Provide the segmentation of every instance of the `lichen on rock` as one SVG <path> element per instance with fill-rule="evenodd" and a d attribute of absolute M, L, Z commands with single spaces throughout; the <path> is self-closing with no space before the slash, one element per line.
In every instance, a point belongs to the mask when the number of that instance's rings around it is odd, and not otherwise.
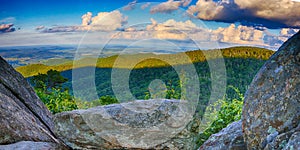
<path fill-rule="evenodd" d="M 279 49 L 262 67 L 253 80 L 245 95 L 242 119 L 243 123 L 244 138 L 247 144 L 248 149 L 272 149 L 277 148 L 282 149 L 285 145 L 283 141 L 288 141 L 291 135 L 287 134 L 298 126 L 300 122 L 300 47 L 300 32 L 299 32 L 282 45 Z"/>

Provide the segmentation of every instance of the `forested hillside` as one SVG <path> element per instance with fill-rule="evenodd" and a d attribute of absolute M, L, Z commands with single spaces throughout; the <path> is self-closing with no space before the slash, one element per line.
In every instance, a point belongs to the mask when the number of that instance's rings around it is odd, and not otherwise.
<path fill-rule="evenodd" d="M 97 66 L 97 68 L 112 68 L 110 67 L 119 68 L 127 68 L 132 64 L 153 56 L 154 57 L 160 59 L 166 59 L 171 60 L 179 66 L 182 62 L 182 53 L 172 54 L 165 54 L 157 55 L 151 53 L 147 54 L 130 54 L 122 55 L 122 57 L 119 57 L 116 55 L 104 58 L 98 58 L 100 59 L 92 58 L 86 58 L 79 60 L 75 62 L 77 67 Z M 266 60 L 275 52 L 273 51 L 262 48 L 252 47 L 233 47 L 229 48 L 221 49 L 221 52 L 224 58 L 249 58 Z M 59 71 L 64 71 L 69 70 L 73 68 L 73 61 L 66 61 L 64 60 L 62 64 L 49 65 L 39 64 L 32 64 L 25 66 L 17 67 L 16 70 L 21 73 L 25 77 L 29 77 L 40 73 L 44 74 L 51 69 Z M 185 54 L 190 57 L 192 63 L 203 62 L 207 59 L 205 58 L 208 57 L 211 59 L 221 57 L 218 55 L 214 55 L 220 50 L 207 50 L 203 51 L 199 50 L 191 51 L 185 52 Z M 169 65 L 161 61 L 157 61 L 157 59 L 149 59 L 135 66 L 135 68 L 150 68 L 165 67 Z M 115 63 L 115 60 L 118 58 L 121 63 Z M 93 62 L 97 62 L 96 64 Z M 205 54 L 202 53 L 205 52 Z"/>

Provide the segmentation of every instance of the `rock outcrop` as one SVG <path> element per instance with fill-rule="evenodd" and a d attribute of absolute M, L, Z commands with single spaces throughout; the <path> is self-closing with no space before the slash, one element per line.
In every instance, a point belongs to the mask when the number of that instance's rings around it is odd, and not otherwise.
<path fill-rule="evenodd" d="M 242 127 L 242 123 L 241 121 L 237 121 L 232 123 L 218 133 L 212 135 L 199 149 L 200 150 L 229 150 L 227 149 L 234 150 L 245 150 L 246 148 L 246 146 L 243 139 Z"/>
<path fill-rule="evenodd" d="M 127 103 L 109 105 L 96 107 L 85 110 L 76 110 L 55 115 L 55 119 L 56 133 L 63 139 L 66 144 L 75 149 L 95 149 L 99 148 L 106 149 L 131 149 L 135 148 L 142 149 L 170 149 L 174 150 L 178 149 L 194 149 L 194 141 L 198 131 L 197 128 L 199 125 L 197 121 L 193 120 L 192 116 L 188 112 L 186 103 L 175 100 L 148 100 L 146 101 L 135 101 Z"/>
<path fill-rule="evenodd" d="M 23 76 L 14 70 L 4 59 L 0 57 L 0 122 L 0 145 L 7 144 L 15 143 L 21 141 L 33 141 L 50 142 L 57 143 L 58 145 L 62 144 L 53 133 L 54 129 L 54 125 L 52 119 L 52 115 L 37 96 L 32 88 L 28 83 L 23 77 Z"/>
<path fill-rule="evenodd" d="M 244 140 L 246 141 L 248 149 L 272 149 L 283 148 L 290 138 L 292 134 L 290 131 L 296 132 L 300 130 L 296 128 L 300 122 L 300 32 L 299 32 L 282 45 L 279 49 L 262 67 L 253 80 L 245 95 L 245 98 L 242 117 L 244 134 Z"/>

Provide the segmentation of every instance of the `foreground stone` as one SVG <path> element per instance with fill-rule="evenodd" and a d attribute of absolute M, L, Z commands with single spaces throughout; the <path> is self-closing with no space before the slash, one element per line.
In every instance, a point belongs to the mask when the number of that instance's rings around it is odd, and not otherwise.
<path fill-rule="evenodd" d="M 32 88 L 23 77 L 23 76 L 14 70 L 4 59 L 0 57 L 0 145 L 7 144 L 15 143 L 21 141 L 34 141 L 53 142 L 58 144 L 62 144 L 53 133 L 54 127 L 51 114 L 45 106 L 37 96 Z"/>
<path fill-rule="evenodd" d="M 299 32 L 282 45 L 279 49 L 266 63 L 257 74 L 245 95 L 245 98 L 242 119 L 243 122 L 244 138 L 247 144 L 248 149 L 281 149 L 285 148 L 286 144 L 293 145 L 294 141 L 299 141 L 299 134 L 292 136 L 298 129 L 297 128 L 300 122 L 300 47 L 300 32 Z"/>
<path fill-rule="evenodd" d="M 212 135 L 199 149 L 200 150 L 245 150 L 246 148 L 246 146 L 243 139 L 242 127 L 242 123 L 241 121 L 237 121 L 232 123 L 218 133 Z"/>
<path fill-rule="evenodd" d="M 0 150 L 55 150 L 64 149 L 55 143 L 47 142 L 42 142 L 26 141 L 21 141 L 16 143 L 7 145 L 0 145 Z"/>
<path fill-rule="evenodd" d="M 298 148 L 299 150 L 300 146 L 300 132 L 295 132 L 290 138 L 284 149 L 285 150 L 296 150 Z"/>
<path fill-rule="evenodd" d="M 78 110 L 57 114 L 54 119 L 56 128 L 56 132 L 64 141 L 68 145 L 74 149 L 116 149 L 120 148 L 125 149 L 130 149 L 134 148 L 143 149 L 193 149 L 195 145 L 194 141 L 198 131 L 197 128 L 200 125 L 194 120 L 189 112 L 187 105 L 177 100 L 147 100 L 143 101 L 135 101 L 127 103 L 109 105 L 92 108 L 85 110 Z"/>

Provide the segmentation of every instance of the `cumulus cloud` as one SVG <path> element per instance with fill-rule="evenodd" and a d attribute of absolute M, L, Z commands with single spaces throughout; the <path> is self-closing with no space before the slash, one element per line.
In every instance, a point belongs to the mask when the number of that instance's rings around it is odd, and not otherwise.
<path fill-rule="evenodd" d="M 101 12 L 96 15 L 98 16 L 96 16 L 91 19 L 91 23 L 89 24 L 92 30 L 98 30 L 111 31 L 116 30 L 120 28 L 125 24 L 127 23 L 127 19 L 129 18 L 123 16 L 117 9 L 116 11 L 108 12 Z"/>
<path fill-rule="evenodd" d="M 85 26 L 90 24 L 92 19 L 92 13 L 90 12 L 88 12 L 81 17 L 82 19 L 82 26 Z"/>
<path fill-rule="evenodd" d="M 169 0 L 166 2 L 164 2 L 154 6 L 150 9 L 150 13 L 154 14 L 155 13 L 170 13 L 178 9 L 179 9 L 180 6 L 186 7 L 187 6 L 191 3 L 191 0 L 181 0 L 179 1 Z"/>
<path fill-rule="evenodd" d="M 220 42 L 236 43 L 243 44 L 252 44 L 263 45 L 263 41 L 262 41 L 264 33 L 263 31 L 255 29 L 256 28 L 244 26 L 240 25 L 236 27 L 233 23 L 229 27 L 225 28 L 219 28 L 215 30 L 212 30 L 212 35 L 211 40 L 216 40 Z"/>
<path fill-rule="evenodd" d="M 295 2 L 290 0 L 267 0 L 269 1 L 261 0 L 253 0 L 249 1 L 241 0 L 221 0 L 217 2 L 210 0 L 198 0 L 196 4 L 189 7 L 187 12 L 194 15 L 200 19 L 207 20 L 222 21 L 232 23 L 237 21 L 241 21 L 242 23 L 260 26 L 264 26 L 270 28 L 293 27 L 300 28 L 300 3 Z"/>
<path fill-rule="evenodd" d="M 152 34 L 153 38 L 162 39 L 167 39 L 184 40 L 188 38 L 187 32 L 188 33 L 192 32 L 190 31 L 194 31 L 201 30 L 190 20 L 184 21 L 186 22 L 178 21 L 178 22 L 173 19 L 170 19 L 162 23 L 157 23 L 157 21 L 153 19 L 151 19 L 152 24 L 148 25 L 146 28 L 146 30 L 150 32 L 152 31 Z"/>
<path fill-rule="evenodd" d="M 89 31 L 87 30 L 94 31 L 112 31 L 120 29 L 127 23 L 127 20 L 128 18 L 124 16 L 123 15 L 120 11 L 116 10 L 117 11 L 107 12 L 102 12 L 98 13 L 95 17 L 91 12 L 88 12 L 81 17 L 82 21 L 81 25 L 77 26 L 55 26 L 50 28 L 46 28 L 41 32 L 68 32 L 85 31 Z"/>
<path fill-rule="evenodd" d="M 14 24 L 0 24 L 0 33 L 4 33 L 11 32 L 15 31 L 15 30 L 14 26 L 13 28 Z"/>

